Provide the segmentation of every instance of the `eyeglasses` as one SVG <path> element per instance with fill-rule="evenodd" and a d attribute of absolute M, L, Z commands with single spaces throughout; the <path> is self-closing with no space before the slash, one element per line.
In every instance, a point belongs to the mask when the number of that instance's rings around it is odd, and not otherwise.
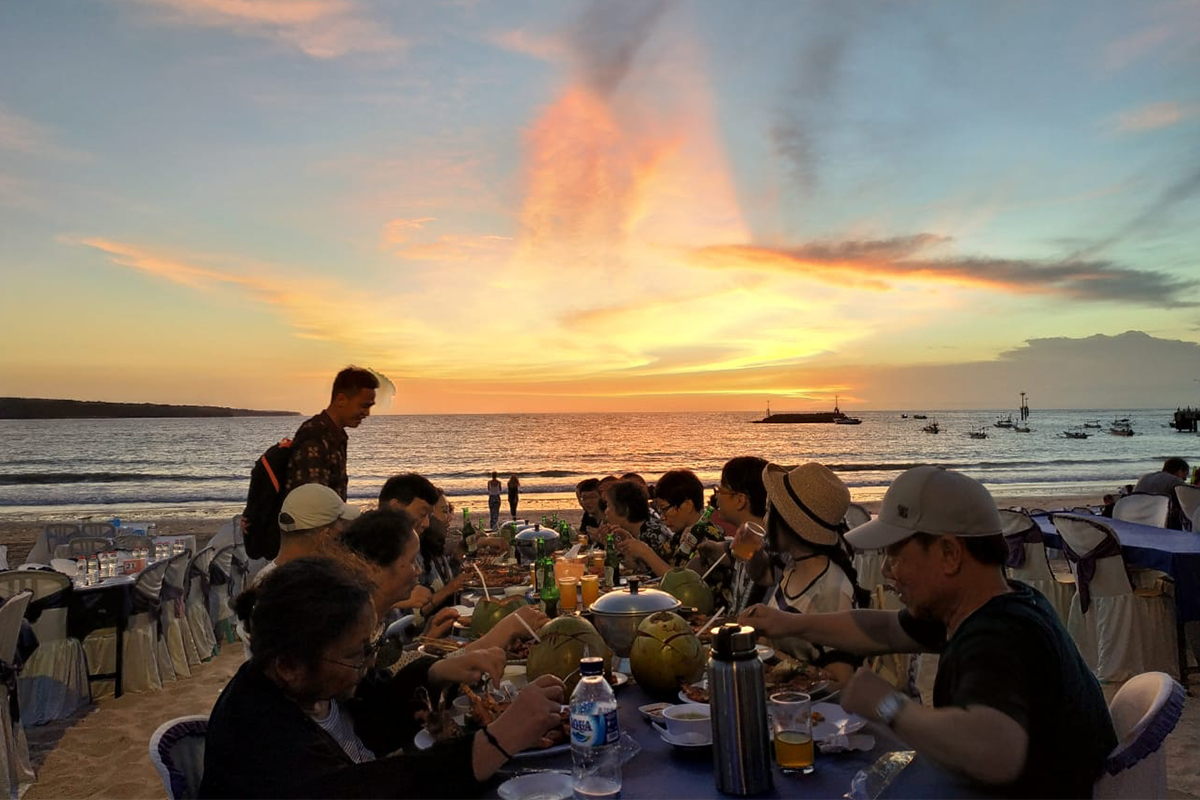
<path fill-rule="evenodd" d="M 742 492 L 726 488 L 720 485 L 713 485 L 710 490 L 719 495 L 722 494 L 730 495 L 745 494 Z"/>
<path fill-rule="evenodd" d="M 323 657 L 322 660 L 349 668 L 359 672 L 364 671 L 370 664 L 386 640 L 386 632 L 380 634 L 378 638 L 364 646 L 363 653 L 363 661 L 356 663 L 352 663 L 333 658 Z"/>

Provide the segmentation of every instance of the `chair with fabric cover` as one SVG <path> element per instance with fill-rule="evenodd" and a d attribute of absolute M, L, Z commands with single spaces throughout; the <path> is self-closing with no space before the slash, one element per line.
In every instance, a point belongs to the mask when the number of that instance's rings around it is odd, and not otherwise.
<path fill-rule="evenodd" d="M 186 550 L 167 559 L 167 568 L 164 574 L 160 598 L 160 635 L 170 659 L 172 671 L 177 678 L 191 677 L 190 663 L 199 663 L 199 659 L 194 655 L 195 647 L 190 631 L 185 629 L 184 604 L 188 580 L 188 569 L 193 554 Z M 189 658 L 189 643 L 194 657 Z"/>
<path fill-rule="evenodd" d="M 163 560 L 151 564 L 136 577 L 133 587 L 133 612 L 128 620 L 123 649 L 122 686 L 124 692 L 133 693 L 162 690 L 163 680 L 159 655 L 159 612 L 161 589 L 168 561 Z M 115 671 L 116 633 L 114 628 L 95 630 L 84 639 L 84 647 L 92 673 L 110 673 Z M 93 682 L 93 695 L 112 693 L 112 684 L 106 681 Z M 165 660 L 169 669 L 171 663 L 168 656 Z M 167 678 L 174 678 L 173 671 Z"/>
<path fill-rule="evenodd" d="M 111 539 L 116 535 L 117 531 L 113 524 L 106 522 L 90 522 L 81 524 L 80 528 L 82 536 L 100 538 Z"/>
<path fill-rule="evenodd" d="M 189 586 L 185 602 L 185 615 L 200 661 L 208 661 L 219 651 L 209 610 L 210 583 L 210 567 L 216 552 L 212 547 L 205 547 L 192 559 L 188 566 Z"/>
<path fill-rule="evenodd" d="M 20 798 L 27 786 L 36 779 L 30 761 L 28 744 L 23 727 L 17 717 L 19 713 L 19 699 L 11 693 L 16 675 L 14 664 L 22 620 L 33 595 L 31 591 L 25 590 L 10 596 L 0 608 L 0 740 L 0 778 L 10 798 Z"/>
<path fill-rule="evenodd" d="M 10 569 L 8 561 L 8 545 L 0 545 L 0 571 L 6 571 Z"/>
<path fill-rule="evenodd" d="M 208 715 L 190 715 L 169 720 L 158 727 L 152 735 L 149 744 L 150 759 L 158 772 L 170 800 L 190 800 L 198 797 L 204 768 L 205 746 Z"/>
<path fill-rule="evenodd" d="M 112 541 L 106 538 L 81 536 L 73 539 L 67 543 L 64 552 L 54 554 L 69 558 L 75 558 L 86 557 L 112 549 Z"/>
<path fill-rule="evenodd" d="M 1113 509 L 1112 515 L 1114 519 L 1158 527 L 1166 527 L 1170 508 L 1170 498 L 1164 495 L 1141 493 L 1133 493 L 1118 499 Z"/>
<path fill-rule="evenodd" d="M 1094 786 L 1094 798 L 1167 798 L 1166 773 L 1167 767 L 1164 740 L 1176 726 L 1183 712 L 1185 693 L 1182 686 L 1163 672 L 1148 672 L 1132 678 L 1119 689 L 1109 704 L 1109 708 L 1118 744 L 1107 760 L 1104 771 Z"/>
<path fill-rule="evenodd" d="M 47 565 L 55 555 L 56 548 L 66 544 L 74 537 L 80 535 L 79 525 L 66 523 L 52 523 L 44 526 L 42 531 L 26 558 L 26 563 Z"/>
<path fill-rule="evenodd" d="M 237 641 L 235 628 L 237 619 L 233 609 L 233 600 L 236 596 L 235 590 L 234 550 L 236 546 L 231 544 L 217 549 L 210 563 L 209 571 L 210 577 L 209 612 L 213 623 L 214 635 L 220 643 L 232 643 Z"/>
<path fill-rule="evenodd" d="M 32 591 L 32 599 L 25 615 L 38 639 L 38 646 L 24 664 L 17 682 L 24 726 L 29 727 L 68 717 L 91 702 L 87 664 L 81 642 L 67 635 L 67 605 L 72 587 L 71 579 L 61 573 L 42 570 L 0 572 L 0 595 L 9 596 L 23 590 Z"/>
<path fill-rule="evenodd" d="M 848 529 L 853 529 L 871 520 L 871 513 L 862 505 L 855 503 L 850 503 L 843 520 Z"/>
<path fill-rule="evenodd" d="M 1057 613 L 1062 623 L 1066 626 L 1075 589 L 1074 584 L 1057 580 L 1050 568 L 1040 528 L 1030 516 L 1021 511 L 999 510 L 1003 535 L 1009 546 L 1008 573 L 1014 579 L 1024 582 L 1045 596 Z"/>
<path fill-rule="evenodd" d="M 1175 488 L 1175 495 L 1182 514 L 1191 530 L 1197 530 L 1197 515 L 1200 511 L 1200 486 L 1189 484 L 1178 484 Z"/>
<path fill-rule="evenodd" d="M 1063 541 L 1063 549 L 1076 579 L 1076 592 L 1071 603 L 1067 627 L 1085 661 L 1102 683 L 1120 683 L 1141 672 L 1147 671 L 1146 665 L 1176 669 L 1174 602 L 1164 594 L 1135 593 L 1121 554 L 1120 543 L 1112 527 L 1100 518 L 1056 513 L 1051 518 Z"/>
<path fill-rule="evenodd" d="M 870 591 L 883 584 L 882 567 L 884 557 L 883 550 L 873 551 L 856 551 L 853 562 L 857 574 L 859 586 Z M 843 519 L 844 523 L 848 529 L 852 529 L 871 520 L 870 512 L 860 504 L 851 503 Z"/>

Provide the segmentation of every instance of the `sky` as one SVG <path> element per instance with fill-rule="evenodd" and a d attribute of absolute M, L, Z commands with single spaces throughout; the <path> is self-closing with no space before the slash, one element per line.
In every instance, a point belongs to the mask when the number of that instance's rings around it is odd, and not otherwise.
<path fill-rule="evenodd" d="M 1200 2 L 983 2 L 642 1 L 368 2 L 364 0 L 41 0 L 0 4 L 0 396 L 223 405 L 313 412 L 326 404 L 332 376 L 347 363 L 375 368 L 397 386 L 383 413 L 669 410 L 824 409 L 1011 408 L 1025 390 L 1032 408 L 1172 407 L 1200 402 Z"/>

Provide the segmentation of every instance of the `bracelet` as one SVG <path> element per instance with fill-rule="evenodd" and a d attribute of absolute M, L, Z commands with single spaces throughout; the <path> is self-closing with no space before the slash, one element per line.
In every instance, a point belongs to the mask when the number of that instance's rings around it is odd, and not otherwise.
<path fill-rule="evenodd" d="M 504 756 L 506 760 L 510 760 L 514 757 L 504 749 L 486 726 L 481 729 L 488 742 L 498 751 Z"/>

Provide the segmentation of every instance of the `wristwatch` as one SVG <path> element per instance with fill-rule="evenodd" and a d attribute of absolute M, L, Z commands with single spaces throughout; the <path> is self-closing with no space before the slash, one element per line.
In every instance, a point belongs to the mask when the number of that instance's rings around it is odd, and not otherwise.
<path fill-rule="evenodd" d="M 875 709 L 875 714 L 878 719 L 890 728 L 894 727 L 895 720 L 900 712 L 910 701 L 907 697 L 897 692 L 891 692 L 882 699 L 877 705 Z"/>

